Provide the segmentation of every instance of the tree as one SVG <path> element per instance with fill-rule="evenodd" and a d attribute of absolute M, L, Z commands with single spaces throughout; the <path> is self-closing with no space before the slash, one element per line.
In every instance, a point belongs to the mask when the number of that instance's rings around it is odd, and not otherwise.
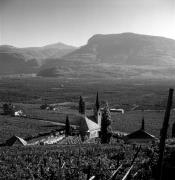
<path fill-rule="evenodd" d="M 79 113 L 81 114 L 85 114 L 85 103 L 82 97 L 83 96 L 80 96 L 79 105 Z"/>
<path fill-rule="evenodd" d="M 143 130 L 145 130 L 145 126 L 144 117 L 143 115 L 142 121 L 141 130 L 145 131 Z"/>
<path fill-rule="evenodd" d="M 66 116 L 66 120 L 65 129 L 65 135 L 67 136 L 71 135 L 71 130 L 70 125 L 69 118 L 70 117 Z"/>
<path fill-rule="evenodd" d="M 112 129 L 111 131 L 111 125 L 110 127 L 111 123 L 111 115 L 110 110 L 107 102 L 105 106 L 105 107 L 102 113 L 102 117 L 101 128 L 101 143 L 109 143 L 110 141 L 111 133 Z"/>
<path fill-rule="evenodd" d="M 98 94 L 98 93 L 97 91 L 96 100 L 96 104 L 95 104 L 97 112 L 99 110 L 100 106 Z"/>
<path fill-rule="evenodd" d="M 175 123 L 173 123 L 172 130 L 172 136 L 174 139 L 175 135 Z"/>
<path fill-rule="evenodd" d="M 3 111 L 4 115 L 13 115 L 14 113 L 14 106 L 10 103 L 7 103 L 3 104 Z"/>

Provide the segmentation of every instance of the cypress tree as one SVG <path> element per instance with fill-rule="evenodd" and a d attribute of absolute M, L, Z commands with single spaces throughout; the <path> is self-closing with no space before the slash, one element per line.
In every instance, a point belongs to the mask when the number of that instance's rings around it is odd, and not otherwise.
<path fill-rule="evenodd" d="M 106 104 L 102 114 L 101 130 L 101 143 L 108 143 L 110 142 L 111 132 L 111 125 L 110 127 L 111 123 L 111 115 L 110 110 L 107 102 Z"/>
<path fill-rule="evenodd" d="M 98 111 L 100 107 L 99 99 L 98 92 L 97 93 L 96 98 L 96 102 L 95 107 L 96 105 L 96 110 Z"/>
<path fill-rule="evenodd" d="M 65 135 L 67 136 L 71 135 L 71 130 L 70 125 L 69 118 L 70 117 L 66 116 L 66 120 L 65 129 Z"/>
<path fill-rule="evenodd" d="M 144 117 L 143 115 L 142 121 L 141 130 L 145 131 L 143 130 L 145 130 L 145 126 Z"/>
<path fill-rule="evenodd" d="M 83 96 L 80 96 L 79 103 L 79 113 L 81 114 L 85 114 L 85 103 L 82 97 Z"/>
<path fill-rule="evenodd" d="M 172 128 L 172 136 L 174 139 L 175 135 L 175 123 L 174 121 Z"/>

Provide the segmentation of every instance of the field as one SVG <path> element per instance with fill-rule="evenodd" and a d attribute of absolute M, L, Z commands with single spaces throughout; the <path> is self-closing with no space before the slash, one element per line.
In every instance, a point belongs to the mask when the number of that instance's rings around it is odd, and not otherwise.
<path fill-rule="evenodd" d="M 139 109 L 164 109 L 166 102 L 169 87 L 175 87 L 175 81 L 166 81 L 136 80 L 131 80 L 109 79 L 96 79 L 66 78 L 40 78 L 35 77 L 31 78 L 0 78 L 0 101 L 9 101 L 22 103 L 29 104 L 39 104 L 44 102 L 51 103 L 76 102 L 78 102 L 80 94 L 82 95 L 86 102 L 94 103 L 95 97 L 98 90 L 100 98 L 102 105 L 106 100 L 113 107 L 118 107 L 124 108 L 128 110 L 135 109 L 137 105 Z M 89 108 L 89 106 L 86 107 Z"/>

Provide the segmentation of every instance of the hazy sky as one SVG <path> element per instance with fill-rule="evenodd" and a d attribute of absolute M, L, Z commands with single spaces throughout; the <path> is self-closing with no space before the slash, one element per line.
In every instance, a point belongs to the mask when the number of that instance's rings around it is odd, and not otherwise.
<path fill-rule="evenodd" d="M 61 42 L 76 46 L 80 46 L 86 44 L 88 39 L 95 34 L 106 34 L 127 32 L 131 32 L 154 35 L 163 36 L 175 39 L 175 0 L 0 0 L 0 44 L 10 44 L 18 47 L 37 46 L 41 46 L 52 43 Z"/>

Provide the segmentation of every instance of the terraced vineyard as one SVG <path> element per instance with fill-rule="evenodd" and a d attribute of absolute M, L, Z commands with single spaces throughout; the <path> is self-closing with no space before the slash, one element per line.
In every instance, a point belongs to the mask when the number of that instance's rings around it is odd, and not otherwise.
<path fill-rule="evenodd" d="M 64 179 L 89 179 L 87 178 L 95 175 L 96 179 L 102 180 L 109 179 L 116 169 L 122 164 L 122 167 L 116 176 L 116 179 L 121 179 L 125 174 L 130 167 L 134 156 L 138 149 L 138 147 L 134 148 L 129 145 L 125 145 L 121 142 L 117 143 L 118 144 L 103 145 L 88 143 L 90 144 L 68 145 L 59 145 L 24 147 L 2 148 L 0 150 L 0 177 L 4 179 Z M 147 179 L 153 174 L 151 169 L 157 159 L 156 146 L 151 146 L 149 147 L 143 147 L 135 160 L 131 174 L 135 179 Z"/>

